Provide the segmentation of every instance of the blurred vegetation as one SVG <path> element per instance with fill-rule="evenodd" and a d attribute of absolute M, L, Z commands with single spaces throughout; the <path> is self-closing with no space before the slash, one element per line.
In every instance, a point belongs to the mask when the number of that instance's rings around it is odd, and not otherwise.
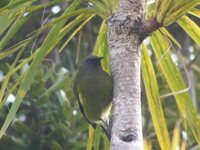
<path fill-rule="evenodd" d="M 105 56 L 106 58 L 103 64 L 105 69 L 109 71 L 109 58 L 107 43 L 105 20 L 116 8 L 116 0 L 110 1 L 105 0 L 97 1 L 93 0 L 89 1 L 73 0 L 75 1 L 55 0 L 19 0 L 15 1 L 1 0 L 0 3 L 0 83 L 1 87 L 0 94 L 0 116 L 1 134 L 5 134 L 0 140 L 0 150 L 76 150 L 89 149 L 93 146 L 94 150 L 100 149 L 105 150 L 109 149 L 109 142 L 99 127 L 95 131 L 90 127 L 88 132 L 88 124 L 83 117 L 78 108 L 77 102 L 74 98 L 72 91 L 73 78 L 79 63 L 88 55 L 92 54 Z M 169 133 L 170 141 L 174 150 L 178 147 L 192 150 L 199 149 L 200 140 L 198 136 L 200 132 L 200 128 L 194 122 L 198 123 L 198 114 L 200 110 L 200 59 L 198 59 L 200 52 L 200 31 L 199 27 L 200 23 L 200 11 L 198 7 L 194 9 L 188 8 L 189 14 L 179 13 L 189 18 L 180 18 L 179 22 L 173 23 L 174 18 L 168 18 L 162 23 L 168 25 L 165 29 L 161 28 L 159 33 L 155 32 L 144 42 L 143 51 L 143 66 L 142 70 L 143 76 L 142 97 L 143 131 L 145 142 L 145 149 L 152 149 L 154 150 L 163 148 L 160 137 L 167 138 Z M 164 113 L 164 122 L 156 121 L 160 124 L 165 124 L 165 120 L 167 127 L 163 128 L 163 133 L 167 133 L 166 137 L 159 133 L 159 127 L 157 128 L 154 118 L 158 114 L 162 114 L 162 108 Z M 157 0 L 155 4 L 149 6 L 149 18 L 156 13 L 156 5 L 161 1 Z M 148 88 L 148 81 L 147 76 L 151 76 L 150 81 L 155 81 L 152 87 Z M 187 24 L 183 22 L 192 20 L 195 25 Z M 177 90 L 182 97 L 173 96 Z M 145 50 L 145 46 L 151 55 L 149 57 Z M 165 49 L 170 49 L 167 54 L 163 54 Z M 170 77 L 179 79 L 170 82 Z M 25 95 L 21 97 L 20 92 L 25 92 Z M 188 87 L 189 86 L 191 90 L 182 91 Z M 179 87 L 174 89 L 174 82 Z M 156 103 L 155 99 L 160 101 L 160 105 Z M 9 124 L 12 121 L 8 129 L 5 123 Z M 151 70 L 150 75 L 145 70 Z M 191 99 L 194 106 L 190 106 Z M 158 85 L 158 89 L 155 88 L 154 84 Z M 186 104 L 189 106 L 184 110 Z M 41 54 L 43 50 L 46 54 Z M 173 72 L 168 71 L 172 68 Z M 161 20 L 158 14 L 158 20 Z M 152 94 L 155 97 L 151 99 Z M 181 102 L 185 103 L 184 108 L 182 103 Z M 58 12 L 54 12 L 56 8 Z M 161 64 L 157 64 L 160 60 Z M 69 9 L 67 13 L 64 12 Z M 181 76 L 185 82 L 183 82 Z"/>
<path fill-rule="evenodd" d="M 31 85 L 11 125 L 6 132 L 6 133 L 0 141 L 0 149 L 3 150 L 7 149 L 12 150 L 58 150 L 67 149 L 74 150 L 85 149 L 87 143 L 88 133 L 88 124 L 85 120 L 80 112 L 72 91 L 73 77 L 79 62 L 91 53 L 98 31 L 100 18 L 96 18 L 90 22 L 82 29 L 80 34 L 72 39 L 67 48 L 62 53 L 58 53 L 57 48 L 51 52 L 43 62 L 40 68 L 37 72 Z M 29 20 L 19 29 L 14 37 L 9 42 L 6 47 L 9 47 L 25 38 L 28 34 L 41 27 L 43 23 L 45 23 L 57 16 L 63 11 L 68 4 L 57 2 L 59 4 L 55 6 L 50 6 L 42 9 L 33 14 Z M 22 53 L 21 55 L 21 59 L 25 59 L 26 57 L 31 56 L 34 50 L 39 47 L 47 32 L 45 31 L 32 41 Z M 0 60 L 0 70 L 1 75 L 7 74 L 18 53 L 14 53 L 4 59 Z M 5 105 L 1 105 L 0 114 L 0 125 L 2 126 L 4 121 L 13 102 L 9 102 L 10 96 Z M 7 85 L 7 89 L 12 88 L 14 82 L 29 68 L 29 64 L 27 64 L 12 76 L 11 82 Z M 52 8 L 62 9 L 58 14 L 53 14 Z M 40 1 L 32 5 L 40 5 L 43 3 L 51 2 L 49 1 Z M 80 51 L 77 62 L 75 62 L 76 58 L 76 52 L 80 47 Z M 18 86 L 12 93 L 13 96 L 17 91 Z M 79 38 L 81 42 L 80 45 L 76 45 Z M 67 37 L 66 37 L 61 40 L 66 41 Z"/>

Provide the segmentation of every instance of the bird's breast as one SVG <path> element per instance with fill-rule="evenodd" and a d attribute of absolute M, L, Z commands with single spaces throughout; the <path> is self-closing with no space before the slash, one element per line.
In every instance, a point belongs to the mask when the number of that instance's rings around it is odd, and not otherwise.
<path fill-rule="evenodd" d="M 85 113 L 89 120 L 97 121 L 98 120 L 103 120 L 104 118 L 104 114 L 107 114 L 111 106 L 112 94 L 112 83 L 110 77 L 107 73 L 103 72 L 99 73 L 93 73 L 86 73 L 82 76 L 79 84 L 79 88 L 81 95 L 81 102 L 83 106 Z"/>

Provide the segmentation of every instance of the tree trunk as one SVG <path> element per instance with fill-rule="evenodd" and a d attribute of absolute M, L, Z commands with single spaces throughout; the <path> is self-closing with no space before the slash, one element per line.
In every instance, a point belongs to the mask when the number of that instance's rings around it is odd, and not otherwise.
<path fill-rule="evenodd" d="M 114 90 L 113 93 L 113 108 L 112 125 L 111 146 L 111 150 L 142 150 L 143 148 L 142 126 L 141 109 L 141 100 L 140 76 L 141 54 L 141 41 L 140 33 L 144 12 L 144 8 L 145 0 L 119 0 L 119 7 L 117 12 L 107 20 L 108 30 L 108 40 L 110 52 L 111 72 L 113 79 Z"/>

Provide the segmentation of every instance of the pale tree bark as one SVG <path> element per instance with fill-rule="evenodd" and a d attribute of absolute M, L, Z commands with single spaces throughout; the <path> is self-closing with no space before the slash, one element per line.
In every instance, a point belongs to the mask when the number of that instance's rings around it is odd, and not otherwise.
<path fill-rule="evenodd" d="M 141 95 L 140 80 L 141 50 L 141 44 L 142 38 L 140 33 L 141 31 L 142 23 L 144 12 L 144 8 L 145 0 L 119 0 L 119 6 L 118 11 L 107 20 L 108 30 L 108 39 L 110 54 L 111 69 L 111 73 L 113 78 L 114 91 L 113 92 L 113 110 L 112 123 L 111 146 L 111 150 L 143 150 L 142 122 L 141 109 Z"/>

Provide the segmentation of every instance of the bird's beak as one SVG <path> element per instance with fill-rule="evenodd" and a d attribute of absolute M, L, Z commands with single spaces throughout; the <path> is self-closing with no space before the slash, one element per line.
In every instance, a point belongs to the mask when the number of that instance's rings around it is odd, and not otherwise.
<path fill-rule="evenodd" d="M 100 60 L 104 59 L 104 57 L 99 57 L 99 61 Z"/>

